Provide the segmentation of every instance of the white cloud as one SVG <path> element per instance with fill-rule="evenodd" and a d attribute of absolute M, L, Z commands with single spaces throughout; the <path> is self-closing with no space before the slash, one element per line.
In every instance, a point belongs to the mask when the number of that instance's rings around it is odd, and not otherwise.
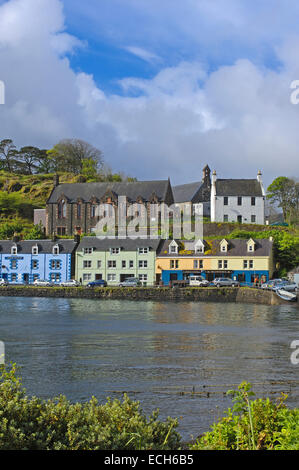
<path fill-rule="evenodd" d="M 128 46 L 124 48 L 126 50 L 132 54 L 145 61 L 150 63 L 158 61 L 162 60 L 161 59 L 158 55 L 151 52 L 140 47 L 134 46 Z"/>
<path fill-rule="evenodd" d="M 123 91 L 122 96 L 105 94 L 92 76 L 83 72 L 74 73 L 66 56 L 83 43 L 66 32 L 61 0 L 11 0 L 0 7 L 0 78 L 6 84 L 6 104 L 0 106 L 1 138 L 11 137 L 20 145 L 38 145 L 49 148 L 62 138 L 71 137 L 83 138 L 102 149 L 107 163 L 114 169 L 145 179 L 170 177 L 175 184 L 200 179 L 202 167 L 207 163 L 217 170 L 219 177 L 255 177 L 257 170 L 262 168 L 267 184 L 277 175 L 293 175 L 298 173 L 299 123 L 299 107 L 290 104 L 290 83 L 299 77 L 296 56 L 290 46 L 298 41 L 298 37 L 287 38 L 276 49 L 283 66 L 278 70 L 272 70 L 245 59 L 239 60 L 228 66 L 219 66 L 212 73 L 196 60 L 182 61 L 174 66 L 164 67 L 151 79 L 128 77 L 120 81 Z"/>

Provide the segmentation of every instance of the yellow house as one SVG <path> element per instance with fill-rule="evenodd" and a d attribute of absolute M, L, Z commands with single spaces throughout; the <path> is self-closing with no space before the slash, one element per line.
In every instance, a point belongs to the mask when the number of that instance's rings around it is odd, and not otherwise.
<path fill-rule="evenodd" d="M 169 285 L 170 281 L 188 279 L 191 274 L 201 274 L 203 278 L 211 281 L 217 277 L 229 277 L 242 283 L 250 285 L 258 278 L 260 282 L 264 282 L 272 276 L 274 270 L 273 251 L 273 240 L 271 239 L 246 240 L 240 239 L 224 240 L 199 240 L 195 242 L 172 240 L 165 240 L 160 247 L 156 257 L 156 281 L 162 281 L 164 285 Z"/>

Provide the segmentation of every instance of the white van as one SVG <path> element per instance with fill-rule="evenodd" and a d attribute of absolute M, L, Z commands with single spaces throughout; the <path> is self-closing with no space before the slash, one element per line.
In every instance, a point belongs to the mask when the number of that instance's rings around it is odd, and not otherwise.
<path fill-rule="evenodd" d="M 209 285 L 210 284 L 209 281 L 206 280 L 201 277 L 203 276 L 197 275 L 193 275 L 189 277 L 189 285 L 192 286 L 197 286 L 204 287 Z"/>

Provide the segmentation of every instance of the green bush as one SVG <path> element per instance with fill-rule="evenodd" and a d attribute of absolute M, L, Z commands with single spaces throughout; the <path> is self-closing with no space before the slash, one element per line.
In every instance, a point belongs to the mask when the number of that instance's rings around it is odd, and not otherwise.
<path fill-rule="evenodd" d="M 238 391 L 233 391 L 227 392 L 233 395 L 234 406 L 226 411 L 226 416 L 217 423 L 212 426 L 211 431 L 206 433 L 197 440 L 194 444 L 190 446 L 191 450 L 295 450 L 299 450 L 299 409 L 291 410 L 286 407 L 284 403 L 287 395 L 282 395 L 277 403 L 268 399 L 249 400 L 253 393 L 250 384 L 243 383 L 239 386 Z"/>
<path fill-rule="evenodd" d="M 177 421 L 169 418 L 164 422 L 159 421 L 157 410 L 148 418 L 142 413 L 138 402 L 133 402 L 124 394 L 123 402 L 109 399 L 106 404 L 100 405 L 94 397 L 88 402 L 71 404 L 63 395 L 47 401 L 34 397 L 30 398 L 26 396 L 20 380 L 16 375 L 16 366 L 8 368 L 1 365 L 0 376 L 0 450 L 116 450 L 120 449 L 137 450 L 148 450 L 177 449 L 180 442 L 180 436 L 176 431 Z"/>

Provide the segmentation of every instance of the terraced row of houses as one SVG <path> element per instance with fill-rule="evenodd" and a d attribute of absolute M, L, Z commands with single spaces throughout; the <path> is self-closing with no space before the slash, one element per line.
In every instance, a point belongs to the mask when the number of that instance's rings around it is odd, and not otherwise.
<path fill-rule="evenodd" d="M 198 274 L 210 281 L 217 277 L 229 277 L 245 284 L 252 284 L 255 280 L 266 281 L 272 277 L 275 267 L 273 256 L 273 239 L 246 240 L 242 239 L 228 239 L 187 241 L 183 240 L 119 239 L 102 239 L 92 236 L 82 237 L 75 235 L 73 239 L 31 240 L 21 241 L 15 238 L 11 241 L 0 241 L 0 277 L 11 283 L 20 284 L 31 284 L 37 279 L 50 281 L 57 284 L 74 278 L 84 286 L 91 281 L 103 279 L 111 286 L 116 286 L 124 280 L 131 277 L 138 278 L 143 286 L 149 286 L 161 284 L 166 286 L 176 280 L 186 280 L 193 274 Z"/>

